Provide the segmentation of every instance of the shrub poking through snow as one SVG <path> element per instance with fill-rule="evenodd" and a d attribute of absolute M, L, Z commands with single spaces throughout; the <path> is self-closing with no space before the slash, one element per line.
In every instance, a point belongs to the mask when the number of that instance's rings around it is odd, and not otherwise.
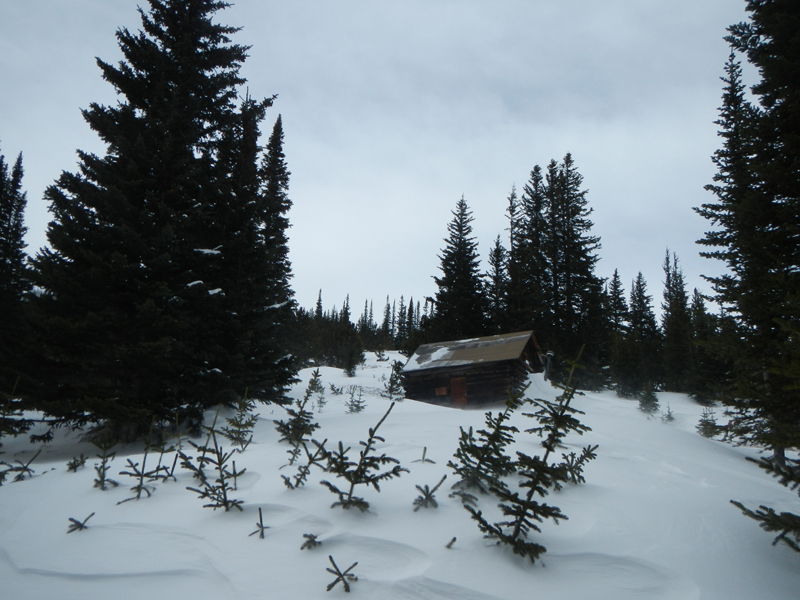
<path fill-rule="evenodd" d="M 67 468 L 68 472 L 77 472 L 78 469 L 84 467 L 87 460 L 85 456 L 81 453 L 79 457 L 73 457 L 73 459 L 67 462 Z"/>
<path fill-rule="evenodd" d="M 582 472 L 585 464 L 596 457 L 597 445 L 585 447 L 579 456 L 574 453 L 562 454 L 562 462 L 553 462 L 552 457 L 562 445 L 562 441 L 569 432 L 581 434 L 591 429 L 581 424 L 576 416 L 584 413 L 570 406 L 570 402 L 576 394 L 576 389 L 570 384 L 576 366 L 574 362 L 567 384 L 555 402 L 544 400 L 533 400 L 538 409 L 535 413 L 525 415 L 538 419 L 539 426 L 527 431 L 534 433 L 543 438 L 541 444 L 545 451 L 542 456 L 530 456 L 517 451 L 517 473 L 520 478 L 519 486 L 523 492 L 509 490 L 506 486 L 491 486 L 491 490 L 501 501 L 499 506 L 503 514 L 508 520 L 492 524 L 483 518 L 482 512 L 470 506 L 465 505 L 485 537 L 510 546 L 515 554 L 528 557 L 532 562 L 547 550 L 545 546 L 527 540 L 530 530 L 542 532 L 537 524 L 551 518 L 557 524 L 566 517 L 559 508 L 539 501 L 534 497 L 545 498 L 551 489 L 560 490 L 566 482 L 584 483 Z"/>
<path fill-rule="evenodd" d="M 312 549 L 322 544 L 322 542 L 318 541 L 317 538 L 318 536 L 314 534 L 309 534 L 307 533 L 302 535 L 305 538 L 305 542 L 301 545 L 300 549 L 303 550 L 308 549 Z"/>
<path fill-rule="evenodd" d="M 250 533 L 248 537 L 258 534 L 260 539 L 264 539 L 265 535 L 265 530 L 270 528 L 263 524 L 263 516 L 261 506 L 258 509 L 259 516 L 259 520 L 256 524 L 256 530 Z"/>
<path fill-rule="evenodd" d="M 356 485 L 372 485 L 376 491 L 380 492 L 379 481 L 398 477 L 404 472 L 408 472 L 406 468 L 401 467 L 398 460 L 383 454 L 378 457 L 375 453 L 375 443 L 386 441 L 376 433 L 390 413 L 394 406 L 393 402 L 387 411 L 374 428 L 370 428 L 367 441 L 358 442 L 364 448 L 360 451 L 358 461 L 355 462 L 349 458 L 350 447 L 344 448 L 341 440 L 338 445 L 338 450 L 331 452 L 327 471 L 348 482 L 344 490 L 327 481 L 319 482 L 333 493 L 338 495 L 339 499 L 331 505 L 331 509 L 340 505 L 344 509 L 357 508 L 363 512 L 369 510 L 369 503 L 362 498 L 354 495 Z M 380 472 L 380 469 L 388 465 L 395 465 L 388 470 Z"/>
<path fill-rule="evenodd" d="M 366 407 L 366 402 L 363 398 L 363 390 L 361 386 L 351 385 L 346 389 L 350 397 L 345 404 L 349 414 L 354 414 L 362 412 Z"/>
<path fill-rule="evenodd" d="M 253 430 L 259 418 L 259 414 L 255 413 L 255 402 L 247 398 L 247 390 L 244 395 L 237 403 L 237 409 L 234 416 L 226 419 L 228 425 L 220 429 L 223 436 L 232 444 L 238 446 L 238 451 L 243 452 L 253 440 Z"/>
<path fill-rule="evenodd" d="M 434 494 L 446 479 L 447 475 L 444 475 L 440 480 L 431 490 L 427 484 L 421 487 L 419 485 L 415 486 L 421 493 L 413 502 L 415 512 L 422 508 L 427 508 L 429 507 L 438 508 L 438 504 L 435 499 Z"/>
<path fill-rule="evenodd" d="M 712 438 L 719 434 L 724 428 L 717 424 L 715 413 L 711 408 L 704 408 L 696 428 L 699 434 L 707 438 Z"/>
<path fill-rule="evenodd" d="M 15 482 L 23 481 L 26 477 L 31 478 L 35 471 L 30 466 L 37 457 L 41 453 L 41 449 L 35 453 L 31 459 L 25 462 L 19 460 L 13 461 L 17 464 L 13 464 L 4 462 L 0 463 L 8 468 L 1 472 L 0 473 L 0 483 L 1 485 L 8 473 L 17 473 L 13 480 Z"/>
<path fill-rule="evenodd" d="M 427 458 L 426 459 L 427 447 L 423 447 L 423 450 L 421 459 L 417 459 L 412 461 L 412 463 L 414 463 L 418 462 L 435 464 L 435 461 Z"/>
<path fill-rule="evenodd" d="M 118 474 L 130 476 L 135 479 L 136 483 L 130 488 L 134 495 L 119 502 L 116 504 L 121 504 L 128 501 L 141 499 L 143 491 L 149 498 L 155 490 L 155 486 L 150 485 L 152 482 L 174 477 L 169 468 L 161 464 L 164 455 L 168 450 L 165 448 L 163 440 L 156 446 L 152 446 L 151 443 L 153 426 L 151 425 L 150 431 L 144 439 L 144 450 L 141 465 L 129 458 L 127 460 L 127 470 L 122 471 Z M 159 462 L 155 468 L 148 470 L 146 465 L 149 454 L 152 447 L 159 451 Z M 175 459 L 177 462 L 177 455 Z"/>
<path fill-rule="evenodd" d="M 325 569 L 330 573 L 336 575 L 336 579 L 326 587 L 326 591 L 331 591 L 340 581 L 342 584 L 345 592 L 350 593 L 350 588 L 349 583 L 357 581 L 359 579 L 353 574 L 349 572 L 357 566 L 358 562 L 353 563 L 350 567 L 343 571 L 339 569 L 331 555 L 329 555 L 329 560 L 334 569 L 328 568 Z"/>
<path fill-rule="evenodd" d="M 95 455 L 100 459 L 100 463 L 95 463 L 94 468 L 98 476 L 94 480 L 94 486 L 104 491 L 108 490 L 110 486 L 116 487 L 120 484 L 107 476 L 110 468 L 110 463 L 115 457 L 115 452 L 108 452 L 117 444 L 108 435 L 91 441 L 102 453 Z"/>
<path fill-rule="evenodd" d="M 69 520 L 71 523 L 67 531 L 67 534 L 77 531 L 88 529 L 88 527 L 86 524 L 88 521 L 95 514 L 93 511 L 88 517 L 82 521 L 70 517 Z"/>
<path fill-rule="evenodd" d="M 645 387 L 645 389 L 639 399 L 639 409 L 649 417 L 650 417 L 658 413 L 660 409 L 659 401 L 652 388 L 652 386 Z"/>
<path fill-rule="evenodd" d="M 315 369 L 302 400 L 296 400 L 294 406 L 284 407 L 290 417 L 287 421 L 279 420 L 274 420 L 278 432 L 282 436 L 279 441 L 286 441 L 293 447 L 288 451 L 290 455 L 289 465 L 293 464 L 300 455 L 303 442 L 307 442 L 314 431 L 320 427 L 314 420 L 314 414 L 305 408 L 313 394 L 321 390 L 324 392 L 324 388 L 321 383 L 319 369 Z"/>
<path fill-rule="evenodd" d="M 203 447 L 196 447 L 201 453 L 197 466 L 192 464 L 192 458 L 182 453 L 183 465 L 190 464 L 194 474 L 201 473 L 202 488 L 186 487 L 191 491 L 197 493 L 200 499 L 210 501 L 203 507 L 218 508 L 224 508 L 227 513 L 232 507 L 242 511 L 242 501 L 231 498 L 230 493 L 235 490 L 236 479 L 243 474 L 246 470 L 237 471 L 235 461 L 230 460 L 236 453 L 235 449 L 228 452 L 218 443 L 216 430 L 212 427 L 208 429 L 210 438 Z M 217 475 L 213 480 L 205 473 L 205 466 L 210 466 Z"/>
<path fill-rule="evenodd" d="M 448 466 L 454 470 L 459 479 L 452 487 L 451 497 L 459 497 L 464 504 L 474 504 L 478 499 L 467 490 L 477 489 L 482 494 L 489 493 L 492 488 L 503 488 L 504 484 L 501 478 L 514 472 L 515 464 L 513 460 L 506 452 L 506 447 L 514 441 L 513 434 L 520 432 L 516 427 L 508 424 L 513 412 L 525 403 L 524 389 L 518 392 L 510 392 L 505 410 L 496 416 L 490 411 L 485 414 L 486 428 L 478 431 L 477 440 L 471 426 L 467 432 L 462 427 L 458 447 L 453 460 L 448 461 Z"/>

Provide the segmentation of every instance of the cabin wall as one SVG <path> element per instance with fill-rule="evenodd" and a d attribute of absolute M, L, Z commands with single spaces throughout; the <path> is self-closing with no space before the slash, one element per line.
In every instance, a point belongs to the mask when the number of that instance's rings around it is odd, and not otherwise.
<path fill-rule="evenodd" d="M 453 394 L 453 380 L 463 378 L 466 384 L 466 406 L 477 406 L 505 401 L 508 397 L 509 389 L 515 389 L 520 387 L 529 373 L 522 361 L 507 361 L 483 366 L 470 365 L 466 367 L 431 370 L 423 370 L 404 374 L 404 384 L 406 398 L 447 406 L 458 406 L 459 404 Z M 458 395 L 458 382 L 455 382 Z"/>

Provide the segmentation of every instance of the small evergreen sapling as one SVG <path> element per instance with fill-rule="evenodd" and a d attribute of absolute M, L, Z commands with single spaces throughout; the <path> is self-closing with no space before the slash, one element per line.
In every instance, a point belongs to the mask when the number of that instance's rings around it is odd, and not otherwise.
<path fill-rule="evenodd" d="M 323 543 L 317 540 L 318 536 L 314 534 L 309 534 L 307 533 L 302 535 L 305 539 L 305 542 L 301 545 L 300 549 L 303 550 L 308 549 L 312 549 L 322 544 Z"/>
<path fill-rule="evenodd" d="M 713 410 L 709 408 L 704 408 L 700 419 L 696 427 L 697 431 L 704 437 L 708 438 L 712 438 L 719 434 L 724 428 L 717 424 L 715 414 Z"/>
<path fill-rule="evenodd" d="M 282 436 L 279 441 L 287 441 L 293 448 L 289 450 L 290 458 L 289 466 L 300 456 L 300 449 L 303 442 L 308 440 L 315 430 L 321 426 L 313 420 L 314 415 L 306 407 L 312 395 L 324 389 L 320 381 L 319 369 L 315 369 L 302 400 L 296 400 L 294 406 L 283 407 L 291 418 L 286 421 L 280 420 L 274 420 L 278 432 Z"/>
<path fill-rule="evenodd" d="M 254 413 L 255 407 L 255 402 L 247 398 L 247 391 L 245 395 L 238 400 L 236 414 L 232 417 L 226 418 L 227 426 L 221 428 L 222 435 L 232 444 L 238 446 L 238 451 L 243 452 L 253 440 L 253 430 L 258 421 L 259 414 Z"/>
<path fill-rule="evenodd" d="M 67 468 L 68 472 L 77 472 L 78 469 L 84 467 L 87 459 L 82 452 L 79 457 L 75 457 L 67 463 Z"/>
<path fill-rule="evenodd" d="M 536 500 L 533 496 L 546 497 L 550 489 L 560 490 L 566 482 L 584 483 L 582 472 L 585 464 L 596 457 L 597 445 L 585 447 L 579 456 L 574 453 L 562 454 L 562 463 L 551 462 L 551 456 L 560 448 L 566 435 L 571 432 L 582 434 L 591 429 L 580 423 L 576 416 L 584 413 L 568 405 L 577 393 L 571 382 L 575 367 L 574 362 L 568 381 L 557 401 L 534 400 L 538 410 L 534 413 L 525 415 L 538 419 L 539 426 L 526 431 L 534 433 L 543 438 L 541 444 L 545 451 L 543 456 L 530 456 L 518 451 L 517 472 L 521 480 L 518 486 L 527 492 L 510 491 L 505 485 L 490 487 L 501 501 L 499 506 L 503 514 L 508 520 L 492 524 L 483 517 L 482 513 L 471 506 L 465 505 L 485 537 L 510 546 L 515 554 L 528 557 L 532 562 L 547 550 L 543 545 L 526 540 L 531 529 L 541 533 L 538 523 L 551 518 L 556 524 L 567 518 L 559 508 Z"/>
<path fill-rule="evenodd" d="M 230 459 L 236 454 L 236 449 L 226 452 L 218 442 L 216 429 L 208 428 L 212 446 L 197 447 L 202 452 L 198 462 L 203 464 L 198 468 L 189 469 L 196 473 L 201 473 L 202 488 L 186 487 L 191 491 L 197 493 L 200 499 L 210 501 L 203 507 L 218 508 L 224 508 L 227 513 L 232 507 L 241 511 L 243 502 L 230 497 L 230 492 L 235 491 L 236 479 L 245 473 L 246 469 L 237 472 L 235 462 Z M 216 477 L 212 480 L 206 475 L 204 470 L 205 466 L 211 466 L 216 473 Z M 185 457 L 184 462 L 191 462 L 191 457 Z M 232 480 L 234 485 L 230 486 Z"/>
<path fill-rule="evenodd" d="M 356 485 L 371 485 L 380 492 L 379 481 L 399 476 L 408 470 L 400 466 L 399 461 L 384 454 L 378 456 L 374 454 L 376 442 L 385 442 L 384 438 L 376 434 L 378 430 L 390 413 L 394 406 L 393 402 L 387 411 L 374 428 L 370 428 L 367 441 L 358 442 L 363 448 L 360 452 L 358 462 L 354 462 L 348 455 L 351 448 L 344 448 L 342 442 L 339 442 L 337 451 L 331 452 L 327 471 L 345 480 L 350 486 L 343 490 L 327 481 L 319 482 L 333 493 L 338 495 L 339 499 L 331 505 L 331 509 L 339 505 L 344 509 L 355 507 L 363 512 L 369 510 L 369 503 L 364 499 L 353 494 Z M 386 471 L 378 472 L 387 465 L 395 465 Z"/>
<path fill-rule="evenodd" d="M 265 535 L 265 530 L 271 527 L 263 525 L 263 516 L 261 506 L 258 510 L 259 516 L 259 520 L 256 524 L 257 529 L 251 533 L 248 537 L 258 534 L 260 539 L 264 539 Z"/>
<path fill-rule="evenodd" d="M 438 504 L 435 499 L 434 494 L 446 479 L 447 475 L 444 475 L 440 480 L 431 490 L 427 484 L 421 487 L 419 485 L 415 486 L 421 493 L 413 502 L 415 512 L 422 508 L 427 508 L 431 506 L 434 508 L 438 508 Z"/>
<path fill-rule="evenodd" d="M 110 463 L 115 457 L 115 453 L 110 451 L 117 443 L 111 440 L 107 435 L 101 438 L 91 441 L 102 453 L 95 455 L 100 459 L 100 463 L 95 463 L 94 468 L 98 476 L 94 480 L 94 487 L 97 487 L 104 491 L 108 490 L 109 485 L 115 487 L 119 485 L 116 481 L 108 477 L 108 471 L 110 468 Z"/>
<path fill-rule="evenodd" d="M 384 386 L 384 390 L 381 395 L 391 400 L 395 400 L 402 401 L 404 394 L 404 389 L 402 384 L 402 380 L 403 363 L 396 360 L 392 362 L 392 369 L 389 377 Z"/>
<path fill-rule="evenodd" d="M 71 524 L 68 529 L 67 534 L 77 531 L 88 529 L 88 525 L 85 525 L 88 521 L 95 513 L 93 512 L 87 517 L 82 521 L 70 517 L 69 520 Z"/>
<path fill-rule="evenodd" d="M 427 463 L 435 464 L 435 461 L 434 461 L 430 459 L 426 458 L 427 447 L 423 447 L 423 450 L 421 459 L 416 459 L 410 462 L 413 462 L 411 463 L 422 462 L 424 465 L 427 461 Z"/>
<path fill-rule="evenodd" d="M 346 389 L 350 397 L 345 404 L 349 414 L 354 414 L 362 412 L 366 407 L 366 402 L 363 398 L 363 390 L 361 386 L 351 385 Z"/>
<path fill-rule="evenodd" d="M 13 480 L 15 482 L 19 482 L 24 480 L 26 476 L 31 479 L 35 471 L 30 466 L 37 457 L 41 453 L 41 449 L 26 462 L 18 460 L 14 461 L 16 465 L 8 463 L 0 463 L 8 467 L 5 471 L 0 472 L 0 485 L 8 473 L 17 473 Z"/>
<path fill-rule="evenodd" d="M 141 466 L 128 457 L 127 462 L 127 470 L 119 472 L 120 475 L 126 475 L 135 479 L 136 483 L 130 489 L 136 494 L 117 503 L 120 504 L 133 500 L 140 500 L 143 492 L 150 497 L 156 488 L 150 483 L 161 480 L 165 480 L 170 477 L 174 478 L 168 467 L 161 464 L 164 454 L 168 451 L 165 447 L 163 439 L 157 445 L 151 445 L 153 433 L 153 425 L 151 424 L 150 432 L 144 439 L 144 451 Z M 159 452 L 159 461 L 155 468 L 148 470 L 146 465 L 150 450 L 154 448 Z"/>
<path fill-rule="evenodd" d="M 345 592 L 349 593 L 350 589 L 349 582 L 354 582 L 358 580 L 357 576 L 349 572 L 357 566 L 358 562 L 353 563 L 350 567 L 343 571 L 339 569 L 331 555 L 329 555 L 329 560 L 334 569 L 326 568 L 328 572 L 337 576 L 333 582 L 327 586 L 326 591 L 331 591 L 340 581 L 342 584 Z"/>
<path fill-rule="evenodd" d="M 659 412 L 660 408 L 659 401 L 652 388 L 653 387 L 646 387 L 639 399 L 639 409 L 649 417 L 654 415 Z"/>
<path fill-rule="evenodd" d="M 514 441 L 513 435 L 519 431 L 516 427 L 508 424 L 513 412 L 525 403 L 524 389 L 518 392 L 510 392 L 504 411 L 496 416 L 490 411 L 485 414 L 486 428 L 478 431 L 479 437 L 475 438 L 472 427 L 467 431 L 462 428 L 458 447 L 453 460 L 448 461 L 448 466 L 454 470 L 459 479 L 452 487 L 451 497 L 459 496 L 464 504 L 474 504 L 478 499 L 467 490 L 476 489 L 483 494 L 490 493 L 492 488 L 504 488 L 503 477 L 514 472 L 516 464 L 506 452 L 506 447 Z"/>

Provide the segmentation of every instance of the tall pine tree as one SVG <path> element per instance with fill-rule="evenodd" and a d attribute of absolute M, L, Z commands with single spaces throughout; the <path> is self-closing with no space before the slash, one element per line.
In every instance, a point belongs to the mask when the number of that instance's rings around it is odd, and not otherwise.
<path fill-rule="evenodd" d="M 692 345 L 692 327 L 683 273 L 678 264 L 677 256 L 673 254 L 670 261 L 669 249 L 667 251 L 663 267 L 665 276 L 664 299 L 662 305 L 662 330 L 663 336 L 662 359 L 662 371 L 664 390 L 674 392 L 685 392 L 691 373 Z"/>
<path fill-rule="evenodd" d="M 472 215 L 462 195 L 453 212 L 453 219 L 448 225 L 449 236 L 445 239 L 445 246 L 440 257 L 442 276 L 434 278 L 438 288 L 436 295 L 436 310 L 431 322 L 431 335 L 436 340 L 452 340 L 479 336 L 486 333 L 486 300 L 479 268 L 480 262 L 476 241 L 472 236 Z"/>
<path fill-rule="evenodd" d="M 717 201 L 705 204 L 697 211 L 721 229 L 709 233 L 699 242 L 713 249 L 707 255 L 724 261 L 729 273 L 711 280 L 721 303 L 736 318 L 741 338 L 733 350 L 740 359 L 735 372 L 736 393 L 731 396 L 732 426 L 744 439 L 772 447 L 777 464 L 784 464 L 785 448 L 800 447 L 800 390 L 794 389 L 784 374 L 790 359 L 787 349 L 788 325 L 800 321 L 800 145 L 800 55 L 797 32 L 800 27 L 800 5 L 789 0 L 750 0 L 747 4 L 750 20 L 730 27 L 727 39 L 734 52 L 742 53 L 758 69 L 759 81 L 752 89 L 760 106 L 754 107 L 745 99 L 740 66 L 733 53 L 726 66 L 725 86 L 719 121 L 722 148 L 712 156 L 718 170 L 710 189 Z"/>
<path fill-rule="evenodd" d="M 23 167 L 21 153 L 10 170 L 4 156 L 0 154 L 0 313 L 2 317 L 2 333 L 0 337 L 0 435 L 25 431 L 28 422 L 20 417 L 18 410 L 24 407 L 19 396 L 29 389 L 31 383 L 29 370 L 26 359 L 29 335 L 23 304 L 23 296 L 30 290 L 30 278 L 27 267 L 27 257 L 24 250 L 26 246 L 23 237 L 26 231 L 24 224 L 24 212 L 26 205 L 26 194 L 22 190 Z"/>
<path fill-rule="evenodd" d="M 245 82 L 238 73 L 248 49 L 229 40 L 236 29 L 212 22 L 213 15 L 228 4 L 212 0 L 148 0 L 149 13 L 140 8 L 142 32 L 117 31 L 117 37 L 124 59 L 116 66 L 97 60 L 103 75 L 122 98 L 113 106 L 92 105 L 82 114 L 89 125 L 108 145 L 103 157 L 79 151 L 80 172 L 63 174 L 46 192 L 54 216 L 47 233 L 51 248 L 42 250 L 35 260 L 37 284 L 46 291 L 33 303 L 40 342 L 49 366 L 43 377 L 47 385 L 42 407 L 53 415 L 74 420 L 109 420 L 134 434 L 155 420 L 199 419 L 204 407 L 241 396 L 250 388 L 250 397 L 278 401 L 291 375 L 291 365 L 273 361 L 284 354 L 261 337 L 281 322 L 276 312 L 290 300 L 284 236 L 288 173 L 269 172 L 269 160 L 277 158 L 272 147 L 260 173 L 258 167 L 258 125 L 271 101 L 235 103 L 239 86 Z"/>

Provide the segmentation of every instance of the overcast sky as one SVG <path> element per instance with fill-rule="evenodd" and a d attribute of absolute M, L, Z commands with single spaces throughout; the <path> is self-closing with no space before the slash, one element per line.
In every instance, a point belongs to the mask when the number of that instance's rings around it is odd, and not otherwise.
<path fill-rule="evenodd" d="M 745 18 L 744 0 L 240 0 L 217 16 L 218 22 L 243 28 L 234 41 L 253 46 L 243 70 L 252 97 L 279 95 L 263 129 L 267 135 L 279 113 L 283 118 L 287 161 L 291 172 L 290 248 L 296 296 L 301 306 L 312 307 L 321 288 L 325 307 L 340 306 L 348 292 L 356 317 L 367 299 L 374 300 L 377 320 L 387 296 L 419 299 L 435 294 L 441 247 L 457 200 L 463 195 L 474 214 L 474 230 L 484 259 L 497 234 L 507 237 L 505 211 L 512 184 L 521 190 L 532 168 L 571 153 L 583 178 L 601 248 L 597 274 L 608 278 L 618 268 L 627 292 L 638 270 L 644 272 L 655 305 L 661 304 L 663 255 L 667 247 L 678 254 L 689 286 L 711 291 L 699 275 L 720 273 L 720 264 L 699 257 L 696 242 L 709 225 L 691 209 L 713 199 L 703 188 L 715 173 L 710 156 L 720 143 L 714 123 L 720 103 L 723 67 L 729 51 L 723 39 L 726 27 Z M 46 243 L 47 210 L 42 191 L 65 170 L 76 170 L 76 149 L 103 153 L 104 147 L 83 120 L 80 111 L 92 102 L 116 103 L 112 87 L 101 79 L 94 57 L 113 63 L 121 58 L 114 34 L 119 26 L 139 30 L 136 0 L 0 0 L 0 150 L 9 163 L 22 151 L 28 204 L 28 251 L 33 254 Z"/>

